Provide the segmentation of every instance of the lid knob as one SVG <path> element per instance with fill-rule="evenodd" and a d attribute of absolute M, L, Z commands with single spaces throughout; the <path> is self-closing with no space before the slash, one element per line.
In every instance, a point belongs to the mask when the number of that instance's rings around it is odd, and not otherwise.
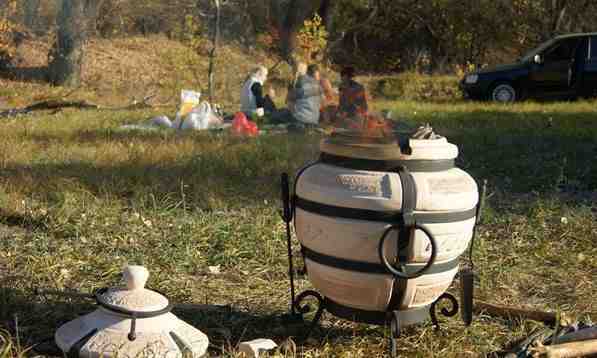
<path fill-rule="evenodd" d="M 127 289 L 132 290 L 143 290 L 149 276 L 149 272 L 144 266 L 136 265 L 127 265 L 123 271 L 123 277 L 126 283 Z"/>

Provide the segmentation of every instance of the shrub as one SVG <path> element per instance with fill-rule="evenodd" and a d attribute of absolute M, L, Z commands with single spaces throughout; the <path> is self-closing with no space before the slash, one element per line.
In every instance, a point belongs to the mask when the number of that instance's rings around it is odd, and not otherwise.
<path fill-rule="evenodd" d="M 11 64 L 16 52 L 16 40 L 15 42 L 16 25 L 9 19 L 16 11 L 16 0 L 9 0 L 2 6 L 4 6 L 0 12 L 0 70 L 6 70 Z"/>
<path fill-rule="evenodd" d="M 303 26 L 299 31 L 297 36 L 298 46 L 297 51 L 304 62 L 311 62 L 314 56 L 323 52 L 327 46 L 328 38 L 328 34 L 323 23 L 323 19 L 318 15 L 316 13 L 312 19 L 304 21 Z"/>
<path fill-rule="evenodd" d="M 388 77 L 382 77 L 375 82 L 372 89 L 374 95 L 392 99 L 424 100 L 445 101 L 460 99 L 461 95 L 458 85 L 458 77 L 445 75 L 427 75 L 414 72 L 405 72 L 396 76 Z"/>
<path fill-rule="evenodd" d="M 9 21 L 5 19 L 0 19 L 0 70 L 6 70 L 10 65 L 16 52 L 16 45 L 14 39 L 14 31 L 13 24 Z"/>

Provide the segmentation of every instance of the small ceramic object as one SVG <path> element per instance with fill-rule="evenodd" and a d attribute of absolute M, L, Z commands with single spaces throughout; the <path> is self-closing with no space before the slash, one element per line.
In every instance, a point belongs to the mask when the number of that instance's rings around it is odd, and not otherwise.
<path fill-rule="evenodd" d="M 277 344 L 270 339 L 266 339 L 260 338 L 262 339 L 257 339 L 250 341 L 240 343 L 239 348 L 239 352 L 246 358 L 258 358 L 261 353 L 269 351 L 277 348 Z"/>
<path fill-rule="evenodd" d="M 144 266 L 127 266 L 122 274 L 126 284 L 125 288 L 105 288 L 96 292 L 95 297 L 99 307 L 94 312 L 80 317 L 61 326 L 55 334 L 56 345 L 69 357 L 134 357 L 155 356 L 172 358 L 181 357 L 201 357 L 206 353 L 208 346 L 208 337 L 196 328 L 179 319 L 170 312 L 172 305 L 161 293 L 144 288 L 150 273 Z"/>

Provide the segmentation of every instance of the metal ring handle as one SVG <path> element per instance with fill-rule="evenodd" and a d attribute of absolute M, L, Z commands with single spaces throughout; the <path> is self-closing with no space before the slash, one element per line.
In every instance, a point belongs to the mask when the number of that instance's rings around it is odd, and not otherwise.
<path fill-rule="evenodd" d="M 98 290 L 94 292 L 95 299 L 97 304 L 102 307 L 112 312 L 120 314 L 132 319 L 141 318 L 149 318 L 165 314 L 171 311 L 173 307 L 173 304 L 169 302 L 167 306 L 159 310 L 151 311 L 139 311 L 129 310 L 109 303 L 104 300 L 103 294 L 107 292 L 109 288 L 105 287 Z M 165 297 L 167 296 L 156 290 L 151 290 L 158 293 Z"/>
<path fill-rule="evenodd" d="M 389 233 L 395 229 L 399 229 L 400 227 L 396 225 L 392 225 L 385 230 L 382 236 L 378 247 L 378 251 L 380 259 L 388 271 L 398 278 L 405 279 L 412 279 L 418 277 L 422 275 L 429 270 L 434 263 L 437 255 L 437 245 L 436 241 L 433 236 L 428 229 L 422 226 L 415 224 L 414 229 L 418 229 L 424 232 L 428 238 L 428 239 L 431 244 L 431 255 L 425 266 L 419 270 L 410 275 L 400 271 L 393 266 L 386 257 L 384 253 L 384 245 L 387 237 Z"/>

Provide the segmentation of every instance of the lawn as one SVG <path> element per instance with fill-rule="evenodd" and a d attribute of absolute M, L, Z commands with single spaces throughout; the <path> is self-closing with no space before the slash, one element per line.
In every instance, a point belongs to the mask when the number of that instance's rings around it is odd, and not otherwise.
<path fill-rule="evenodd" d="M 94 308 L 90 302 L 36 293 L 35 289 L 90 291 L 119 283 L 121 269 L 126 263 L 145 264 L 151 273 L 148 285 L 168 294 L 174 302 L 230 306 L 227 310 L 175 311 L 210 336 L 212 355 L 233 356 L 238 342 L 264 336 L 280 342 L 300 334 L 300 327 L 286 325 L 278 318 L 288 307 L 287 269 L 284 225 L 279 216 L 279 174 L 294 171 L 318 154 L 319 135 L 267 135 L 249 140 L 230 138 L 225 133 L 125 132 L 117 130 L 118 125 L 143 121 L 156 113 L 149 111 L 67 111 L 60 113 L 0 120 L 0 326 L 4 342 L 1 357 L 14 357 L 25 348 L 50 340 L 57 326 Z M 477 294 L 485 301 L 566 312 L 574 318 L 597 321 L 597 163 L 597 102 L 551 103 L 525 103 L 508 106 L 460 102 L 447 103 L 383 101 L 373 103 L 377 109 L 392 108 L 395 119 L 411 126 L 428 122 L 461 149 L 458 165 L 478 180 L 488 179 L 489 198 L 474 250 L 480 280 Z M 478 316 L 468 329 L 457 318 L 443 319 L 443 329 L 436 333 L 430 323 L 406 329 L 399 341 L 399 354 L 406 357 L 448 357 L 481 356 L 529 333 L 540 324 Z M 350 323 L 325 315 L 321 328 L 307 341 L 296 340 L 296 356 L 383 357 L 387 348 L 386 328 Z M 309 288 L 308 280 L 300 280 L 299 289 Z M 213 273 L 209 266 L 219 266 L 220 273 Z"/>

